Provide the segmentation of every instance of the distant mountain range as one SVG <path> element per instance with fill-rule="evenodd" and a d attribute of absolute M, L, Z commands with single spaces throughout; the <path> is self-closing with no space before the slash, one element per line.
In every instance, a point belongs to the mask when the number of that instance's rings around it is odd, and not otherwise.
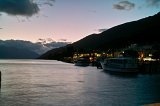
<path fill-rule="evenodd" d="M 0 59 L 32 59 L 37 58 L 44 53 L 49 50 L 51 50 L 51 49 L 60 47 L 65 46 L 68 44 L 70 43 L 68 42 L 54 42 L 56 41 L 48 42 L 49 43 L 42 41 L 44 42 L 38 42 L 34 43 L 29 41 L 19 40 L 0 40 Z"/>
<path fill-rule="evenodd" d="M 30 50 L 17 48 L 15 47 L 10 47 L 0 46 L 0 59 L 30 59 L 37 58 L 39 55 L 36 53 Z"/>
<path fill-rule="evenodd" d="M 73 52 L 78 51 L 85 51 L 100 50 L 104 50 L 116 48 L 122 48 L 127 46 L 131 44 L 135 44 L 135 43 L 143 45 L 147 44 L 160 43 L 160 38 L 159 40 L 160 34 L 160 29 L 159 31 L 160 25 L 160 12 L 152 16 L 151 16 L 135 21 L 122 24 L 111 28 L 99 34 L 95 34 L 89 35 L 82 39 L 78 41 L 71 44 L 67 45 L 64 47 L 57 48 L 49 51 L 39 57 L 41 59 L 58 59 L 58 60 L 64 57 L 71 56 L 73 55 Z"/>

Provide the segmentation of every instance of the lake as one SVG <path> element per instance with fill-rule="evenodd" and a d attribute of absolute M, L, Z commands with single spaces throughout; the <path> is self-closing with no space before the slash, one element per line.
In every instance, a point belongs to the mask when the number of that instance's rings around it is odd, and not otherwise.
<path fill-rule="evenodd" d="M 126 74 L 119 74 L 109 73 L 91 66 L 83 67 L 74 66 L 74 64 L 71 64 L 53 60 L 0 60 L 0 69 L 2 73 L 2 87 L 0 93 L 0 106 L 140 106 L 146 104 L 155 103 L 160 102 L 160 74 L 134 74 L 130 75 Z"/>

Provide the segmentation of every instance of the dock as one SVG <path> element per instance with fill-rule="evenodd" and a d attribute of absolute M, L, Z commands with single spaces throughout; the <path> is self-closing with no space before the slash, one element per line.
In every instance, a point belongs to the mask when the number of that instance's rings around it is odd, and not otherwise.
<path fill-rule="evenodd" d="M 160 61 L 147 61 L 145 62 L 146 61 L 142 62 L 139 66 L 139 69 L 140 73 L 152 73 L 150 74 L 155 73 L 160 73 Z"/>

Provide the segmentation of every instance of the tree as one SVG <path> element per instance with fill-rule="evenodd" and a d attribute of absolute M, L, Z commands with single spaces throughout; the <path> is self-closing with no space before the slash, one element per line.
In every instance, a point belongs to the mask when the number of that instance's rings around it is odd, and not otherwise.
<path fill-rule="evenodd" d="M 124 57 L 129 57 L 138 58 L 139 56 L 138 52 L 134 50 L 125 50 L 123 54 Z"/>

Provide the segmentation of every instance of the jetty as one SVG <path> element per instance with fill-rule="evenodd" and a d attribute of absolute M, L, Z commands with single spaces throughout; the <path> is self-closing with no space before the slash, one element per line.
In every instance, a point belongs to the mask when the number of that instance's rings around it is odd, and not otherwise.
<path fill-rule="evenodd" d="M 160 73 L 160 61 L 145 61 L 141 63 L 140 62 L 139 69 L 140 73 L 145 73 L 143 74 L 148 73 L 152 73 L 150 74 L 155 73 Z"/>

